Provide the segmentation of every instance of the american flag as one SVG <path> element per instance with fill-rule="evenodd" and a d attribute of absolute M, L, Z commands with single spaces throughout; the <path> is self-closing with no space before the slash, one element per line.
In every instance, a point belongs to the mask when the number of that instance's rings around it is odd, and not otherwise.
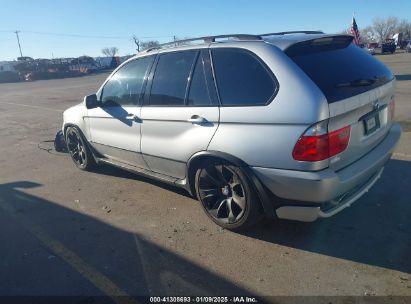
<path fill-rule="evenodd" d="M 361 44 L 360 43 L 360 35 L 357 24 L 354 17 L 352 19 L 352 25 L 350 29 L 351 34 L 354 36 L 353 43 L 357 45 Z"/>

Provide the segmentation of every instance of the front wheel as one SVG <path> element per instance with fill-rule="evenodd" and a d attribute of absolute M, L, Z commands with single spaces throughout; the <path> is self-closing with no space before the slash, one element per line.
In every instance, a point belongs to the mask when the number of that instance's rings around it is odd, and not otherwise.
<path fill-rule="evenodd" d="M 67 127 L 66 134 L 65 138 L 68 150 L 75 165 L 80 169 L 89 171 L 95 166 L 95 162 L 90 150 L 86 144 L 79 130 L 75 127 Z"/>
<path fill-rule="evenodd" d="M 215 161 L 206 163 L 197 170 L 195 182 L 197 196 L 205 212 L 215 223 L 224 228 L 235 231 L 242 230 L 251 226 L 257 222 L 261 217 L 260 203 L 254 189 L 246 175 L 243 172 L 241 168 L 221 162 Z"/>

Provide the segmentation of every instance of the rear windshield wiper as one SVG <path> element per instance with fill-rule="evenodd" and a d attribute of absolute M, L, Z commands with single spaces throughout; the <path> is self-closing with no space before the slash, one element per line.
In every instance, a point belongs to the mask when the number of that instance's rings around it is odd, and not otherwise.
<path fill-rule="evenodd" d="M 337 87 L 349 87 L 364 86 L 368 86 L 373 84 L 379 79 L 357 79 L 359 80 L 355 80 L 348 82 L 340 83 L 335 86 Z"/>

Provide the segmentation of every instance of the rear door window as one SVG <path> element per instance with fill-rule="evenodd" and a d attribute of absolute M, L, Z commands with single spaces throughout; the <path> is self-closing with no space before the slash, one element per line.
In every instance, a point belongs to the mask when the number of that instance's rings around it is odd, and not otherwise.
<path fill-rule="evenodd" d="M 186 92 L 190 74 L 198 51 L 183 51 L 179 52 L 160 54 L 154 75 L 150 94 L 149 105 L 160 106 L 184 106 Z"/>
<path fill-rule="evenodd" d="M 190 106 L 207 106 L 212 105 L 211 95 L 207 84 L 206 69 L 206 60 L 203 58 L 207 55 L 202 53 L 203 54 L 199 54 L 194 70 L 192 73 L 190 88 L 189 90 L 187 104 Z"/>
<path fill-rule="evenodd" d="M 259 105 L 264 105 L 270 102 L 274 95 L 277 89 L 276 83 L 272 74 L 261 60 L 257 56 L 246 50 L 231 48 L 218 48 L 212 50 L 212 55 L 216 80 L 221 102 L 223 106 L 236 106 Z"/>
<path fill-rule="evenodd" d="M 297 44 L 285 51 L 291 58 L 313 81 L 318 86 L 325 96 L 330 104 L 331 103 L 368 91 L 392 80 L 394 76 L 388 68 L 378 60 L 357 46 L 351 43 L 351 38 L 340 37 L 339 40 L 330 38 L 326 38 L 314 40 Z"/>

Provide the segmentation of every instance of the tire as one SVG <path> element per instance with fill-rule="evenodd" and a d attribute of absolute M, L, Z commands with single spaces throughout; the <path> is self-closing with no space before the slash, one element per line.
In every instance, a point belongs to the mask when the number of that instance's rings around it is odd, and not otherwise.
<path fill-rule="evenodd" d="M 218 225 L 226 229 L 234 231 L 239 231 L 249 228 L 255 224 L 262 218 L 261 205 L 256 192 L 248 177 L 246 176 L 241 168 L 221 161 L 207 161 L 200 166 L 196 173 L 195 180 L 195 188 L 198 199 L 208 217 Z"/>
<path fill-rule="evenodd" d="M 65 133 L 65 138 L 68 151 L 70 154 L 71 158 L 77 167 L 82 170 L 89 171 L 95 167 L 96 165 L 94 158 L 86 142 L 78 128 L 74 127 L 68 127 Z"/>

